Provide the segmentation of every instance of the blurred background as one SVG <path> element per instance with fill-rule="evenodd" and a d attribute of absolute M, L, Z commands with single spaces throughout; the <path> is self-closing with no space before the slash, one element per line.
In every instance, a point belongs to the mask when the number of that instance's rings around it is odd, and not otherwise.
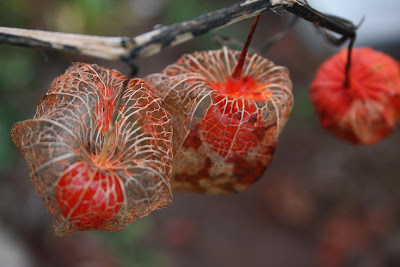
<path fill-rule="evenodd" d="M 333 267 L 340 266 L 357 267 L 400 266 L 400 135 L 398 130 L 387 139 L 367 147 L 355 146 L 336 139 L 320 128 L 310 101 L 308 87 L 318 66 L 338 49 L 327 45 L 310 23 L 300 20 L 286 37 L 269 49 L 264 56 L 290 69 L 294 86 L 295 104 L 291 117 L 281 136 L 274 159 L 263 177 L 246 192 L 228 196 L 212 196 L 175 194 L 173 204 L 129 225 L 124 231 L 111 233 L 99 231 L 74 233 L 64 237 L 55 237 L 52 227 L 53 219 L 44 207 L 29 178 L 28 168 L 10 139 L 9 130 L 15 122 L 33 117 L 37 104 L 46 92 L 52 80 L 75 61 L 94 63 L 128 73 L 127 65 L 73 54 L 0 45 L 0 266 L 96 266 L 185 267 L 210 266 Z M 133 36 L 151 30 L 155 24 L 169 24 L 185 20 L 236 2 L 232 0 L 114 0 L 16 0 L 10 1 L 0 0 L 0 25 L 4 26 L 112 36 Z M 375 1 L 371 0 L 346 1 L 308 0 L 310 4 L 321 11 L 351 19 L 356 25 L 365 17 L 356 45 L 371 46 L 400 60 L 400 21 L 397 14 L 400 10 L 400 2 L 396 0 Z M 211 33 L 177 47 L 168 49 L 150 58 L 139 60 L 140 76 L 159 71 L 185 53 L 201 50 L 219 48 Z M 279 15 L 269 12 L 262 16 L 253 43 L 256 48 L 281 29 L 293 18 L 290 13 Z M 237 40 L 244 40 L 252 21 L 248 20 L 218 31 Z"/>

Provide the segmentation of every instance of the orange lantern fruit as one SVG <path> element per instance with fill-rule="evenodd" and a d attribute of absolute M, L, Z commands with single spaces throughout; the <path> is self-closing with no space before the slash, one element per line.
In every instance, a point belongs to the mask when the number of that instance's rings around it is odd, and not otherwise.
<path fill-rule="evenodd" d="M 14 125 L 11 131 L 12 138 L 24 157 L 31 171 L 31 179 L 49 211 L 55 216 L 56 234 L 63 235 L 75 231 L 97 229 L 114 231 L 123 229 L 127 224 L 148 214 L 153 210 L 166 207 L 172 202 L 172 196 L 169 182 L 172 162 L 172 119 L 162 106 L 162 101 L 151 86 L 141 79 L 133 79 L 129 80 L 117 71 L 82 63 L 75 63 L 65 73 L 54 80 L 49 90 L 37 107 L 37 111 L 33 119 L 20 122 Z"/>
<path fill-rule="evenodd" d="M 338 137 L 356 144 L 370 145 L 390 135 L 400 118 L 400 70 L 398 62 L 386 54 L 367 48 L 353 48 L 351 56 L 351 63 L 346 84 L 347 49 L 343 49 L 321 65 L 311 85 L 311 98 L 322 127 Z"/>
<path fill-rule="evenodd" d="M 292 87 L 287 68 L 278 66 L 257 54 L 248 54 L 247 49 L 257 21 L 257 17 L 243 51 L 235 51 L 225 47 L 219 50 L 199 52 L 184 55 L 173 64 L 166 67 L 161 73 L 149 75 L 146 79 L 164 100 L 167 111 L 172 115 L 174 122 L 174 149 L 173 172 L 171 183 L 173 190 L 187 192 L 199 192 L 213 194 L 222 194 L 242 191 L 258 180 L 270 162 L 277 144 L 279 134 L 288 119 L 293 104 Z"/>

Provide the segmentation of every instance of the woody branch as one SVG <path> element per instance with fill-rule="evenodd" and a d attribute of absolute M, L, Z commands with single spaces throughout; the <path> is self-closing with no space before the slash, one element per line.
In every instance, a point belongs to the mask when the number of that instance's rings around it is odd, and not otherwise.
<path fill-rule="evenodd" d="M 0 43 L 29 47 L 46 48 L 83 54 L 114 61 L 123 60 L 128 62 L 138 57 L 146 57 L 151 56 L 159 52 L 165 48 L 185 42 L 215 29 L 222 28 L 227 26 L 268 11 L 281 12 L 286 10 L 319 26 L 340 34 L 346 38 L 351 38 L 355 35 L 356 27 L 350 22 L 341 18 L 322 14 L 301 0 L 246 0 L 218 10 L 205 14 L 193 19 L 168 26 L 163 26 L 159 28 L 132 38 L 128 37 L 107 37 L 34 30 L 0 27 Z"/>

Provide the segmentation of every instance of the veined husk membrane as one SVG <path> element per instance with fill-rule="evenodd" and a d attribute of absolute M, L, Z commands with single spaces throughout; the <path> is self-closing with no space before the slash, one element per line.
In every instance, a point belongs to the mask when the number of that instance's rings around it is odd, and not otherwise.
<path fill-rule="evenodd" d="M 168 66 L 160 73 L 150 75 L 144 78 L 152 85 L 163 99 L 166 110 L 172 115 L 174 123 L 174 133 L 173 137 L 174 149 L 173 172 L 171 181 L 172 191 L 191 192 L 199 192 L 213 194 L 222 194 L 242 191 L 258 180 L 270 162 L 278 141 L 278 137 L 290 114 L 293 104 L 292 85 L 287 68 L 278 66 L 272 62 L 256 54 L 246 56 L 241 77 L 235 80 L 231 76 L 237 64 L 240 52 L 225 47 L 219 50 L 199 52 L 182 56 L 176 63 Z"/>
<path fill-rule="evenodd" d="M 172 119 L 162 106 L 162 100 L 146 82 L 140 79 L 131 79 L 123 93 L 108 148 L 104 144 L 117 98 L 124 82 L 127 78 L 117 71 L 82 63 L 75 63 L 65 73 L 54 80 L 49 90 L 38 105 L 36 114 L 33 119 L 20 122 L 14 125 L 11 131 L 12 138 L 25 159 L 31 171 L 31 179 L 48 210 L 54 215 L 56 234 L 63 235 L 75 231 L 95 229 L 117 231 L 122 229 L 128 224 L 156 209 L 168 206 L 172 200 L 169 180 L 171 171 L 172 151 Z"/>

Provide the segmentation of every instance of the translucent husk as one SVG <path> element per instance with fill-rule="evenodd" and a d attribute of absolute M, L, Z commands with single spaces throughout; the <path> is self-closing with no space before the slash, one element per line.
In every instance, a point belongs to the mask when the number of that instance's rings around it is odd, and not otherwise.
<path fill-rule="evenodd" d="M 242 191 L 246 189 L 260 177 L 270 162 L 278 141 L 278 137 L 288 118 L 293 104 L 292 87 L 288 71 L 285 67 L 277 66 L 272 62 L 256 54 L 248 55 L 245 59 L 242 76 L 250 76 L 255 79 L 258 93 L 257 97 L 247 95 L 242 97 L 222 94 L 213 88 L 213 84 L 227 81 L 235 68 L 240 52 L 225 48 L 219 50 L 199 52 L 182 56 L 177 62 L 165 68 L 161 73 L 149 75 L 145 79 L 155 88 L 157 92 L 164 100 L 166 109 L 172 115 L 174 122 L 174 149 L 173 172 L 171 184 L 174 191 L 195 192 L 201 192 L 213 194 L 222 194 Z M 215 119 L 211 114 L 216 110 L 230 109 L 223 121 Z M 224 137 L 228 138 L 231 146 L 224 145 Z M 219 130 L 210 130 L 214 123 Z M 227 132 L 236 134 L 229 137 Z"/>
<path fill-rule="evenodd" d="M 36 114 L 33 119 L 20 122 L 14 125 L 11 131 L 12 138 L 24 157 L 31 171 L 31 179 L 48 210 L 54 215 L 56 234 L 63 235 L 75 231 L 97 229 L 115 231 L 121 230 L 128 224 L 156 209 L 168 206 L 172 200 L 169 180 L 171 172 L 172 152 L 172 119 L 162 106 L 162 101 L 151 86 L 141 79 L 132 79 L 124 90 L 115 123 L 115 128 L 108 147 L 106 160 L 98 161 L 105 138 L 116 99 L 126 78 L 117 71 L 82 63 L 75 63 L 65 73 L 54 80 L 49 90 L 38 105 Z M 75 207 L 70 207 L 72 213 L 66 215 L 59 206 L 68 205 L 68 200 L 59 200 L 62 193 L 75 189 L 60 187 L 59 182 L 62 177 L 67 177 L 77 164 L 87 169 L 87 175 L 91 180 L 80 189 L 76 189 L 81 195 L 82 200 L 94 182 L 96 172 L 102 179 L 102 185 L 94 193 L 96 197 L 103 193 L 102 205 L 114 205 L 110 207 L 102 207 L 108 211 L 106 218 L 94 219 L 91 225 L 90 220 L 105 215 L 97 207 L 85 207 L 86 214 L 79 214 L 90 219 L 85 223 L 73 216 L 72 211 Z M 77 177 L 68 177 L 72 183 L 65 186 L 77 186 Z M 122 198 L 116 198 L 117 188 L 122 188 Z M 116 213 L 110 215 L 110 210 Z M 76 205 L 85 205 L 83 202 Z"/>

